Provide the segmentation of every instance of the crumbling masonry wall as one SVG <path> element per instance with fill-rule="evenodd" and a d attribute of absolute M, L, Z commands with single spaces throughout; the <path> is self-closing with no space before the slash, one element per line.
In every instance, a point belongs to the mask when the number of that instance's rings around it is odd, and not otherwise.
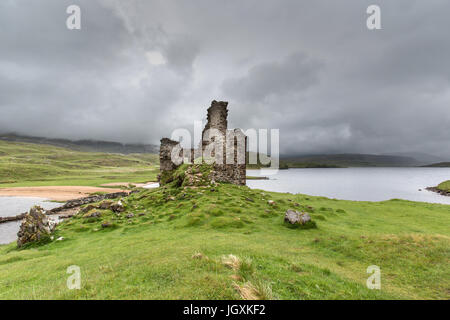
<path fill-rule="evenodd" d="M 200 162 L 214 163 L 214 169 L 212 173 L 212 179 L 219 182 L 226 182 L 241 185 L 246 185 L 246 163 L 245 165 L 247 138 L 241 129 L 228 129 L 228 123 L 227 119 L 228 115 L 228 102 L 213 100 L 207 111 L 207 122 L 202 132 L 202 140 L 199 145 L 198 149 L 193 149 L 184 154 L 190 154 L 190 160 L 194 162 L 194 154 L 196 158 L 195 163 L 199 162 L 198 157 L 201 157 Z M 175 169 L 179 166 L 171 161 L 172 150 L 176 147 L 181 149 L 178 142 L 165 138 L 161 139 L 160 156 L 160 169 L 161 173 Z"/>
<path fill-rule="evenodd" d="M 162 138 L 164 139 L 161 139 L 160 150 L 160 170 L 161 172 L 174 170 L 175 169 L 179 166 L 172 162 L 172 152 L 175 147 L 178 147 L 179 143 L 179 142 L 166 138 Z"/>

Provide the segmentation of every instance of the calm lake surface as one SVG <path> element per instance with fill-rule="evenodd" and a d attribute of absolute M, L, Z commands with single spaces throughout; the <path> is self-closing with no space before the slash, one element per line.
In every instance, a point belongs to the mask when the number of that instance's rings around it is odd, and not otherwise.
<path fill-rule="evenodd" d="M 268 176 L 271 180 L 247 180 L 247 185 L 252 188 L 281 192 L 299 193 L 338 199 L 361 201 L 382 201 L 396 198 L 408 200 L 435 203 L 450 204 L 450 198 L 425 190 L 426 187 L 435 186 L 446 180 L 450 180 L 450 168 L 323 168 L 314 168 L 310 169 L 297 169 L 279 170 L 276 175 Z M 247 176 L 259 176 L 259 170 L 247 170 Z"/>
<path fill-rule="evenodd" d="M 29 197 L 0 197 L 0 216 L 3 217 L 10 216 L 14 216 L 28 211 L 31 207 L 35 205 L 39 205 L 45 209 L 51 209 L 59 206 L 62 204 L 51 202 L 46 201 L 46 199 Z M 4 244 L 9 243 L 17 239 L 17 234 L 21 221 L 16 221 L 0 224 L 0 244 Z"/>

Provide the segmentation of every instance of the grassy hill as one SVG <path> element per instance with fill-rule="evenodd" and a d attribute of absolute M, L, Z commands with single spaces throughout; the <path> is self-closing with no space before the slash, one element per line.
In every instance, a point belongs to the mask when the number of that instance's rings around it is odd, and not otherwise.
<path fill-rule="evenodd" d="M 445 191 L 450 192 L 450 180 L 443 182 L 438 185 L 437 187 L 440 191 L 441 190 Z"/>
<path fill-rule="evenodd" d="M 280 155 L 280 169 L 297 168 L 335 168 L 358 167 L 413 167 L 423 165 L 430 162 L 423 161 L 426 157 L 431 158 L 435 158 L 430 155 L 417 154 L 418 159 L 412 156 L 400 155 L 384 155 L 362 154 L 319 154 L 317 155 L 303 155 L 299 156 L 285 155 Z M 265 166 L 258 164 L 247 165 L 247 169 L 258 169 Z M 442 163 L 435 166 L 447 166 L 446 163 Z M 247 155 L 247 164 L 249 157 L 249 152 Z"/>
<path fill-rule="evenodd" d="M 424 167 L 450 167 L 450 162 L 439 162 L 441 163 L 436 163 L 423 166 Z"/>
<path fill-rule="evenodd" d="M 415 166 L 423 164 L 411 157 L 390 155 L 355 154 L 327 154 L 324 155 L 290 156 L 284 156 L 281 158 L 282 162 L 287 163 L 289 167 L 300 167 L 305 164 L 326 165 L 333 167 L 404 167 Z"/>
<path fill-rule="evenodd" d="M 40 137 L 28 136 L 13 134 L 0 134 L 0 140 L 14 142 L 19 142 L 39 144 L 50 145 L 69 149 L 77 151 L 99 152 L 129 154 L 136 153 L 159 153 L 159 146 L 148 144 L 126 144 L 108 141 L 90 140 L 81 140 L 55 139 Z"/>
<path fill-rule="evenodd" d="M 318 163 L 312 162 L 307 162 L 297 161 L 281 160 L 280 163 L 280 169 L 299 168 L 344 168 L 344 166 L 333 164 L 328 164 L 321 162 L 316 162 Z"/>
<path fill-rule="evenodd" d="M 226 184 L 220 184 L 213 187 L 209 185 L 186 188 L 173 186 L 142 191 L 123 200 L 125 211 L 119 214 L 103 209 L 99 218 L 88 218 L 81 213 L 58 226 L 55 238 L 62 236 L 65 240 L 33 245 L 19 251 L 14 244 L 0 246 L 0 299 L 240 299 L 245 298 L 288 299 L 448 299 L 450 283 L 448 260 L 450 252 L 450 206 L 397 200 L 374 203 L 368 202 L 340 201 L 321 197 L 275 193 Z M 318 227 L 310 229 L 293 228 L 283 222 L 284 213 L 288 208 L 308 211 Z M 81 267 L 82 290 L 67 290 L 67 267 L 72 265 Z M 381 290 L 370 290 L 366 287 L 367 269 L 371 264 L 381 267 Z M 109 228 L 101 228 L 104 223 L 109 223 Z"/>
<path fill-rule="evenodd" d="M 41 144 L 0 141 L 0 187 L 29 186 L 58 185 L 71 185 L 94 186 L 109 182 L 143 182 L 155 180 L 158 171 L 159 157 L 155 154 L 133 154 L 127 155 L 76 151 L 64 148 Z"/>

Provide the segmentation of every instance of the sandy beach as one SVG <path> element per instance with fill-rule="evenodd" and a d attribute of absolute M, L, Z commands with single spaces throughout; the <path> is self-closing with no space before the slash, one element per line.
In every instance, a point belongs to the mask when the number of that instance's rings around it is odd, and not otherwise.
<path fill-rule="evenodd" d="M 0 188 L 0 196 L 34 197 L 38 197 L 56 201 L 65 201 L 84 197 L 88 196 L 93 193 L 98 192 L 104 192 L 111 193 L 125 191 L 127 191 L 119 188 L 103 188 L 99 187 L 79 186 L 43 186 L 41 187 L 26 187 L 4 188 Z"/>

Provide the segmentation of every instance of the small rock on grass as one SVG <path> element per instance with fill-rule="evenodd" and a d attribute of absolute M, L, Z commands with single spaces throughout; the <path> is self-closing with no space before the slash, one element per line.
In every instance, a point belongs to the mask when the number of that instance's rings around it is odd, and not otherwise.
<path fill-rule="evenodd" d="M 192 259 L 196 259 L 201 260 L 203 259 L 208 260 L 210 259 L 205 255 L 201 254 L 203 253 L 198 252 L 192 255 Z"/>
<path fill-rule="evenodd" d="M 123 212 L 125 209 L 123 205 L 122 201 L 119 200 L 117 203 L 113 203 L 110 207 L 110 208 L 113 212 L 118 213 Z"/>
<path fill-rule="evenodd" d="M 102 223 L 102 228 L 107 228 L 112 226 L 112 223 L 108 222 Z"/>
<path fill-rule="evenodd" d="M 86 215 L 85 218 L 96 218 L 101 216 L 102 214 L 102 213 L 98 211 L 95 211 L 91 213 Z"/>

